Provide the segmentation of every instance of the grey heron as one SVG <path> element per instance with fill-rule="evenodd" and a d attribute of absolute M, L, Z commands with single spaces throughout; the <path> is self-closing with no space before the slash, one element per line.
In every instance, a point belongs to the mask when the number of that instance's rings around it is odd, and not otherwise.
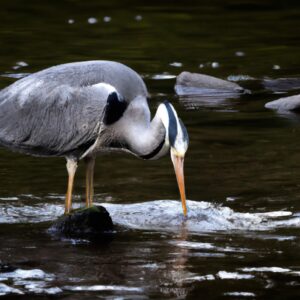
<path fill-rule="evenodd" d="M 92 206 L 93 200 L 93 180 L 95 159 L 97 154 L 107 151 L 123 151 L 128 152 L 142 159 L 156 159 L 170 152 L 175 171 L 181 197 L 184 216 L 187 214 L 183 167 L 184 157 L 189 143 L 187 131 L 172 105 L 166 101 L 160 104 L 152 121 L 147 101 L 148 92 L 142 78 L 132 69 L 120 63 L 111 61 L 89 61 L 64 64 L 48 68 L 30 75 L 15 82 L 0 92 L 0 145 L 16 151 L 35 156 L 61 156 L 67 159 L 68 183 L 65 204 L 65 214 L 70 213 L 72 204 L 72 193 L 75 174 L 79 160 L 84 160 L 86 164 L 86 207 Z"/>

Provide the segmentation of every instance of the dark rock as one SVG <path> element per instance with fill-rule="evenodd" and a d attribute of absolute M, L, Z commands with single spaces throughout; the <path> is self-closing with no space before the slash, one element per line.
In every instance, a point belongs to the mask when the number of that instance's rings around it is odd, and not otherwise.
<path fill-rule="evenodd" d="M 18 268 L 14 266 L 7 263 L 5 263 L 1 261 L 0 262 L 0 273 L 4 273 L 16 271 L 15 270 Z"/>
<path fill-rule="evenodd" d="M 237 94 L 242 93 L 249 92 L 237 84 L 236 83 L 220 79 L 212 76 L 196 73 L 192 73 L 184 71 L 177 76 L 176 81 L 175 90 L 178 95 L 194 95 L 198 94 L 203 95 L 207 95 L 205 94 L 211 95 L 223 93 L 224 94 Z"/>
<path fill-rule="evenodd" d="M 56 235 L 62 235 L 66 237 L 79 238 L 96 239 L 111 235 L 113 231 L 113 223 L 111 218 L 109 214 L 105 208 L 101 206 L 94 206 L 90 208 L 81 209 L 72 211 L 70 214 L 61 216 L 49 229 L 49 232 Z"/>
<path fill-rule="evenodd" d="M 300 78 L 280 78 L 276 79 L 264 79 L 262 82 L 262 83 L 265 88 L 274 92 L 285 92 L 293 90 L 300 89 Z"/>
<path fill-rule="evenodd" d="M 293 96 L 281 98 L 277 100 L 272 101 L 265 104 L 265 107 L 269 109 L 272 109 L 284 112 L 285 111 L 300 111 L 300 95 L 295 95 Z"/>

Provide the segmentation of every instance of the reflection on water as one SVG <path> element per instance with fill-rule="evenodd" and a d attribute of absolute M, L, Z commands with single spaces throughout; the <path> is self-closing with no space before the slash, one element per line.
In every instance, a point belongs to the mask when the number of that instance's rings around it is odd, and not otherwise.
<path fill-rule="evenodd" d="M 2 225 L 16 223 L 27 224 L 42 223 L 42 227 L 25 236 L 26 244 L 44 231 L 41 243 L 45 243 L 45 247 L 51 249 L 57 242 L 62 243 L 75 255 L 59 272 L 50 270 L 46 272 L 38 268 L 30 269 L 20 268 L 20 251 L 13 261 L 16 267 L 2 265 L 4 270 L 11 269 L 0 273 L 0 294 L 63 294 L 67 292 L 77 293 L 86 292 L 94 293 L 98 292 L 105 293 L 133 295 L 140 295 L 147 292 L 154 293 L 151 286 L 155 283 L 158 289 L 155 293 L 180 298 L 186 297 L 194 284 L 220 280 L 249 281 L 270 281 L 268 274 L 278 273 L 283 274 L 288 278 L 300 277 L 300 271 L 296 268 L 286 268 L 274 265 L 269 267 L 264 266 L 256 267 L 249 265 L 226 269 L 225 265 L 212 269 L 209 274 L 206 269 L 198 270 L 190 262 L 196 259 L 201 261 L 207 259 L 223 260 L 235 258 L 239 259 L 258 254 L 266 256 L 265 250 L 234 243 L 223 240 L 222 234 L 231 234 L 230 241 L 242 235 L 249 236 L 250 240 L 258 238 L 265 242 L 274 240 L 284 243 L 295 240 L 296 236 L 288 236 L 283 232 L 276 235 L 268 233 L 277 229 L 300 228 L 300 215 L 287 211 L 278 211 L 259 213 L 238 213 L 229 208 L 205 202 L 188 201 L 189 215 L 187 219 L 182 217 L 181 205 L 179 201 L 163 200 L 133 204 L 104 204 L 110 213 L 117 227 L 117 234 L 109 247 L 110 258 L 107 266 L 104 257 L 99 258 L 97 252 L 93 253 L 94 246 L 88 241 L 50 238 L 46 231 L 45 226 L 49 220 L 54 220 L 63 213 L 62 196 L 57 195 L 56 200 L 57 204 L 49 204 L 39 203 L 42 199 L 32 196 L 34 206 L 23 205 L 24 196 L 20 195 L 15 199 L 3 198 L 0 209 Z M 112 261 L 121 259 L 121 272 L 127 276 L 125 282 L 117 280 L 117 284 L 109 285 L 102 275 L 95 281 L 88 276 L 67 278 L 63 274 L 69 273 L 72 266 L 72 261 L 79 259 L 80 253 L 80 247 L 86 246 L 87 255 L 99 265 L 102 273 L 110 272 L 116 276 L 120 272 L 118 268 L 109 269 Z M 5 248 L 1 250 L 7 260 L 6 250 L 16 247 L 15 243 L 20 239 L 18 235 L 27 231 L 28 226 L 16 230 L 15 240 Z M 33 245 L 23 247 L 27 253 L 26 260 L 39 248 L 40 241 L 36 240 Z M 1 233 L 0 241 L 2 245 L 6 237 L 4 228 Z M 134 241 L 134 236 L 145 235 L 140 239 Z M 139 285 L 140 281 L 151 284 Z M 212 234 L 221 231 L 221 236 Z M 251 231 L 255 231 L 255 235 L 249 235 Z M 60 282 L 61 275 L 66 279 Z M 256 234 L 262 230 L 265 234 Z M 70 245 L 75 246 L 74 253 Z M 41 265 L 38 261 L 34 260 L 36 264 Z M 54 195 L 49 198 L 54 200 Z M 118 256 L 122 253 L 122 258 Z"/>
<path fill-rule="evenodd" d="M 5 245 L 1 250 L 3 261 L 9 260 L 13 265 L 9 266 L 0 261 L 0 295 L 15 294 L 45 294 L 49 295 L 71 293 L 80 297 L 81 293 L 87 292 L 91 295 L 99 293 L 105 296 L 118 295 L 129 297 L 146 294 L 180 298 L 188 297 L 195 285 L 201 284 L 205 288 L 209 288 L 211 282 L 218 282 L 218 280 L 236 282 L 233 286 L 242 289 L 240 282 L 250 282 L 261 285 L 275 284 L 276 280 L 272 274 L 280 274 L 285 282 L 298 281 L 300 277 L 300 267 L 283 267 L 280 260 L 269 265 L 267 261 L 251 263 L 251 257 L 268 257 L 270 251 L 265 248 L 265 244 L 272 244 L 273 239 L 280 243 L 272 251 L 273 255 L 278 256 L 290 241 L 295 241 L 295 236 L 286 236 L 284 231 L 276 236 L 272 233 L 276 228 L 281 230 L 300 226 L 299 215 L 293 216 L 291 212 L 282 211 L 263 213 L 237 213 L 228 208 L 201 202 L 188 201 L 191 216 L 187 219 L 179 218 L 181 202 L 164 200 L 137 204 L 106 204 L 117 226 L 117 234 L 111 244 L 101 247 L 88 243 L 84 243 L 68 240 L 58 240 L 49 236 L 46 231 L 49 224 L 43 210 L 48 208 L 48 218 L 56 219 L 63 211 L 62 204 L 50 205 L 38 204 L 32 207 L 24 207 L 28 214 L 25 218 L 20 205 L 8 211 L 1 210 L 1 220 L 0 239 L 1 245 Z M 15 227 L 14 237 L 8 241 L 6 222 L 12 226 L 13 220 L 4 215 L 14 216 L 15 221 L 28 224 Z M 217 227 L 226 224 L 226 219 L 237 227 L 225 232 L 223 227 L 220 235 L 216 233 Z M 51 256 L 51 264 L 42 261 L 49 256 L 48 251 L 57 247 L 58 242 L 62 247 L 56 250 L 57 259 Z M 34 222 L 42 222 L 40 227 L 30 230 Z M 86 262 L 78 270 L 74 263 L 79 261 Z M 206 231 L 209 222 L 215 233 Z M 243 290 L 238 293 L 253 293 L 253 289 Z M 213 263 L 210 269 L 205 263 L 206 259 Z M 246 261 L 242 264 L 230 265 L 235 261 Z M 11 260 L 10 252 L 18 249 Z M 257 230 L 263 230 L 265 235 L 257 234 Z M 60 257 L 69 257 L 62 262 Z M 87 272 L 91 263 L 94 267 Z M 251 230 L 255 230 L 253 235 L 249 234 Z M 205 220 L 205 225 L 198 219 Z M 5 200 L 14 202 L 21 200 Z M 2 207 L 8 206 L 3 203 Z M 257 240 L 256 235 L 261 241 Z"/>
<path fill-rule="evenodd" d="M 55 1 L 48 2 L 5 0 L 0 3 L 0 89 L 35 71 L 57 64 L 80 60 L 103 59 L 117 60 L 129 65 L 143 75 L 151 95 L 150 105 L 153 110 L 159 102 L 168 99 L 173 103 L 188 129 L 191 142 L 186 159 L 186 186 L 190 209 L 188 220 L 183 220 L 180 201 L 155 199 L 178 199 L 178 192 L 170 158 L 149 162 L 140 161 L 132 157 L 112 154 L 97 158 L 95 179 L 96 203 L 106 206 L 118 227 L 112 242 L 101 245 L 81 240 L 59 239 L 46 232 L 52 221 L 62 214 L 66 184 L 65 160 L 60 158 L 44 159 L 25 156 L 0 149 L 0 295 L 28 299 L 54 297 L 58 299 L 188 299 L 239 299 L 248 298 L 297 299 L 299 295 L 300 273 L 299 235 L 300 205 L 300 163 L 299 114 L 282 115 L 264 108 L 265 103 L 283 97 L 299 93 L 300 63 L 298 30 L 292 30 L 300 27 L 299 2 L 290 0 L 282 1 L 221 1 L 213 0 L 174 2 L 141 1 L 123 2 L 119 0 L 105 1 Z M 244 95 L 213 95 L 209 94 L 177 97 L 174 90 L 175 76 L 185 70 L 214 76 L 236 82 L 252 93 Z M 75 188 L 74 208 L 84 204 L 84 169 L 79 166 Z"/>
<path fill-rule="evenodd" d="M 224 93 L 226 94 L 217 94 L 209 95 L 211 94 L 203 95 L 196 95 L 198 96 L 193 95 L 179 96 L 179 98 L 180 104 L 184 106 L 187 110 L 204 109 L 212 109 L 223 112 L 235 112 L 236 110 L 232 102 L 232 99 L 237 98 L 241 97 L 240 96 L 236 94 L 228 94 Z"/>

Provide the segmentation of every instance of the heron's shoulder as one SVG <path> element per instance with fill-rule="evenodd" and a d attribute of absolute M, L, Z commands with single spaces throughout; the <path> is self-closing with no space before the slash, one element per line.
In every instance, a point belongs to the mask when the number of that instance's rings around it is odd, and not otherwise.
<path fill-rule="evenodd" d="M 128 100 L 135 98 L 139 95 L 148 96 L 148 92 L 144 81 L 138 73 L 129 67 L 119 62 L 99 60 L 100 61 L 92 61 L 69 63 L 50 68 L 45 73 L 52 78 L 53 78 L 54 73 L 56 77 L 60 78 L 60 81 L 67 79 L 68 83 L 73 86 L 81 86 L 94 85 L 98 83 L 106 83 L 111 85 L 115 88 Z"/>
<path fill-rule="evenodd" d="M 14 94 L 23 93 L 24 87 L 32 92 L 36 91 L 39 93 L 41 89 L 47 90 L 55 88 L 61 85 L 77 88 L 92 86 L 101 83 L 106 83 L 112 86 L 129 101 L 140 95 L 147 97 L 148 95 L 147 89 L 140 75 L 127 66 L 118 62 L 110 61 L 91 61 L 70 63 L 54 66 L 32 74 L 24 78 L 17 81 L 6 89 L 7 91 Z"/>

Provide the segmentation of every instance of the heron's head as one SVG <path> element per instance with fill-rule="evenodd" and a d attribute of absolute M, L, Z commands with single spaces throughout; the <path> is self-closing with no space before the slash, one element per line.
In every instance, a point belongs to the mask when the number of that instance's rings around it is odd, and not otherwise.
<path fill-rule="evenodd" d="M 178 116 L 173 106 L 167 101 L 163 102 L 165 103 L 160 104 L 158 108 L 159 114 L 166 130 L 166 135 L 165 140 L 166 144 L 170 146 L 171 159 L 173 163 L 180 192 L 184 215 L 186 216 L 187 212 L 186 203 L 185 189 L 184 178 L 184 169 L 183 171 L 184 164 L 184 160 L 185 154 L 188 148 L 189 140 L 188 134 L 186 129 L 184 125 Z"/>

